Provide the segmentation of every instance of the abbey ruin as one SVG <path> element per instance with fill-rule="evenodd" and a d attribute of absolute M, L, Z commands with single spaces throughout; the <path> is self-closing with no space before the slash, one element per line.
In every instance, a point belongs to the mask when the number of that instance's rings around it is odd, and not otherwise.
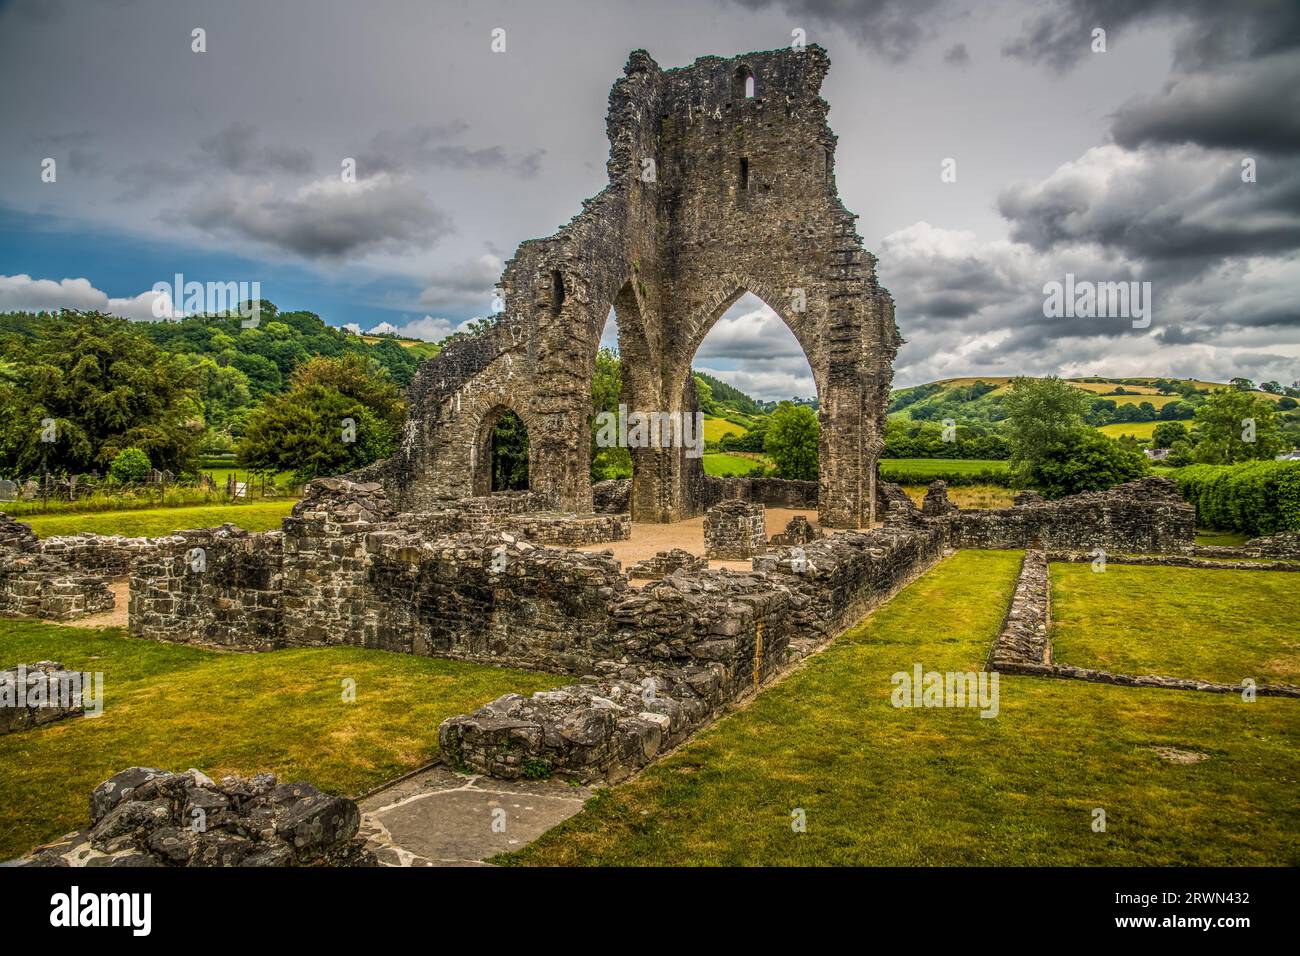
<path fill-rule="evenodd" d="M 504 410 L 516 412 L 529 429 L 529 484 L 563 511 L 591 512 L 590 462 L 591 382 L 602 330 L 612 306 L 617 317 L 624 372 L 622 403 L 636 411 L 678 413 L 696 410 L 690 364 L 703 339 L 727 308 L 748 291 L 760 296 L 792 330 L 810 362 L 820 404 L 821 438 L 817 510 L 823 527 L 864 528 L 873 519 L 874 485 L 894 356 L 900 343 L 891 297 L 876 281 L 875 266 L 835 190 L 835 137 L 826 122 L 828 105 L 818 94 L 830 60 L 819 46 L 724 57 L 702 57 L 689 67 L 663 71 L 645 51 L 634 51 L 609 96 L 609 185 L 555 235 L 522 243 L 501 278 L 502 311 L 489 333 L 451 344 L 423 368 L 411 390 L 412 413 L 401 452 L 373 473 L 403 510 L 426 510 L 440 501 L 490 492 L 489 435 Z M 669 523 L 703 512 L 702 466 L 677 447 L 633 448 L 632 520 Z"/>
<path fill-rule="evenodd" d="M 410 412 L 399 454 L 354 474 L 312 482 L 279 531 L 251 533 L 229 526 L 153 538 L 37 537 L 0 514 L 0 612 L 64 619 L 113 606 L 109 580 L 129 576 L 129 627 L 135 637 L 247 650 L 342 644 L 564 673 L 574 683 L 527 698 L 512 694 L 432 728 L 452 766 L 504 777 L 568 774 L 583 780 L 617 779 L 639 768 L 855 622 L 956 548 L 1018 549 L 1189 557 L 1193 551 L 1194 510 L 1160 477 L 1051 502 L 1028 493 L 1004 510 L 959 510 L 937 481 L 918 508 L 903 490 L 876 478 L 893 358 L 900 343 L 892 303 L 834 187 L 835 143 L 818 90 L 830 64 L 823 49 L 812 47 L 697 60 L 691 67 L 662 71 L 645 51 L 634 51 L 608 99 L 609 185 L 556 235 L 522 243 L 501 279 L 503 310 L 489 330 L 452 341 L 421 368 L 410 390 Z M 789 326 L 809 357 L 821 410 L 819 481 L 710 478 L 682 447 L 634 448 L 631 481 L 591 483 L 591 379 L 601 333 L 611 306 L 618 317 L 624 402 L 630 409 L 682 413 L 696 410 L 690 361 L 721 314 L 747 290 L 761 296 Z M 669 549 L 626 569 L 604 546 L 629 539 L 635 527 L 702 516 L 705 545 L 698 553 Z M 529 430 L 529 491 L 492 493 L 490 435 L 506 411 L 517 413 Z M 1025 635 L 1009 641 L 1034 667 L 1045 655 L 1028 612 Z M 816 511 L 779 528 L 768 525 L 767 508 Z"/>

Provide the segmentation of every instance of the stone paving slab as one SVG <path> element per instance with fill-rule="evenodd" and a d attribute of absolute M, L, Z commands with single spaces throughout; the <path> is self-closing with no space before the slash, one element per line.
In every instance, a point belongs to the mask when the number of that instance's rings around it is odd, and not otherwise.
<path fill-rule="evenodd" d="M 456 773 L 444 765 L 438 765 L 361 800 L 361 833 L 383 866 L 483 866 L 491 856 L 521 848 L 579 811 L 594 791 L 557 780 L 509 781 Z"/>

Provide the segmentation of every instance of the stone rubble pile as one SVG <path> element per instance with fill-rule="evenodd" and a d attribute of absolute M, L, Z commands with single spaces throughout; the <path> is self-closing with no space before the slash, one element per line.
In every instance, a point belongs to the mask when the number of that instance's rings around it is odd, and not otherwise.
<path fill-rule="evenodd" d="M 52 661 L 39 661 L 29 665 L 23 665 L 0 672 L 0 735 L 21 731 L 71 717 L 80 716 L 83 712 L 82 690 L 79 680 L 73 681 L 74 673 L 66 671 L 61 663 Z"/>
<path fill-rule="evenodd" d="M 344 797 L 327 795 L 306 783 L 279 784 L 273 774 L 259 774 L 249 778 L 226 776 L 218 784 L 196 769 L 179 774 L 151 768 L 135 767 L 122 771 L 95 788 L 90 797 L 90 827 L 38 849 L 18 863 L 24 866 L 309 866 L 370 865 L 374 862 L 357 835 L 361 818 L 356 803 Z"/>
<path fill-rule="evenodd" d="M 679 570 L 690 571 L 701 571 L 708 568 L 708 559 L 679 548 L 674 548 L 670 550 L 658 552 L 653 556 L 631 565 L 627 570 L 628 577 L 647 579 L 661 579 Z"/>

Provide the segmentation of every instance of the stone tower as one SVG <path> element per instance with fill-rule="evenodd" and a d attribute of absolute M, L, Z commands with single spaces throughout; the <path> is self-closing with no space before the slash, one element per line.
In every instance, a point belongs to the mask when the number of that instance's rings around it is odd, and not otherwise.
<path fill-rule="evenodd" d="M 891 301 L 835 188 L 835 137 L 826 122 L 828 105 L 818 94 L 830 60 L 819 46 L 702 59 L 687 67 L 663 71 L 645 51 L 634 51 L 608 99 L 609 185 L 553 236 L 522 242 L 499 282 L 505 305 L 489 332 L 454 342 L 421 367 L 412 385 L 410 418 L 399 454 L 375 469 L 400 508 L 425 510 L 440 500 L 489 492 L 491 428 L 506 409 L 519 414 L 530 434 L 530 485 L 565 510 L 590 511 L 590 389 L 599 342 L 611 305 L 618 319 L 624 401 L 632 411 L 689 412 L 696 408 L 691 363 L 699 345 L 722 313 L 748 290 L 762 298 L 790 327 L 810 362 L 820 404 L 819 518 L 826 527 L 860 527 L 873 519 L 876 469 L 898 335 Z M 679 520 L 697 513 L 702 467 L 679 448 L 633 449 L 632 518 L 652 523 Z"/>

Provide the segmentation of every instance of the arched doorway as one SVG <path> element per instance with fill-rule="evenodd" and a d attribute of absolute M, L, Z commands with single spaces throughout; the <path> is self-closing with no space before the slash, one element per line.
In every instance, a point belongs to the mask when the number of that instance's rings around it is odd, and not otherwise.
<path fill-rule="evenodd" d="M 527 490 L 529 486 L 530 447 L 528 429 L 522 417 L 505 405 L 496 405 L 487 412 L 480 425 L 475 450 L 473 494 L 486 495 L 498 492 Z"/>

